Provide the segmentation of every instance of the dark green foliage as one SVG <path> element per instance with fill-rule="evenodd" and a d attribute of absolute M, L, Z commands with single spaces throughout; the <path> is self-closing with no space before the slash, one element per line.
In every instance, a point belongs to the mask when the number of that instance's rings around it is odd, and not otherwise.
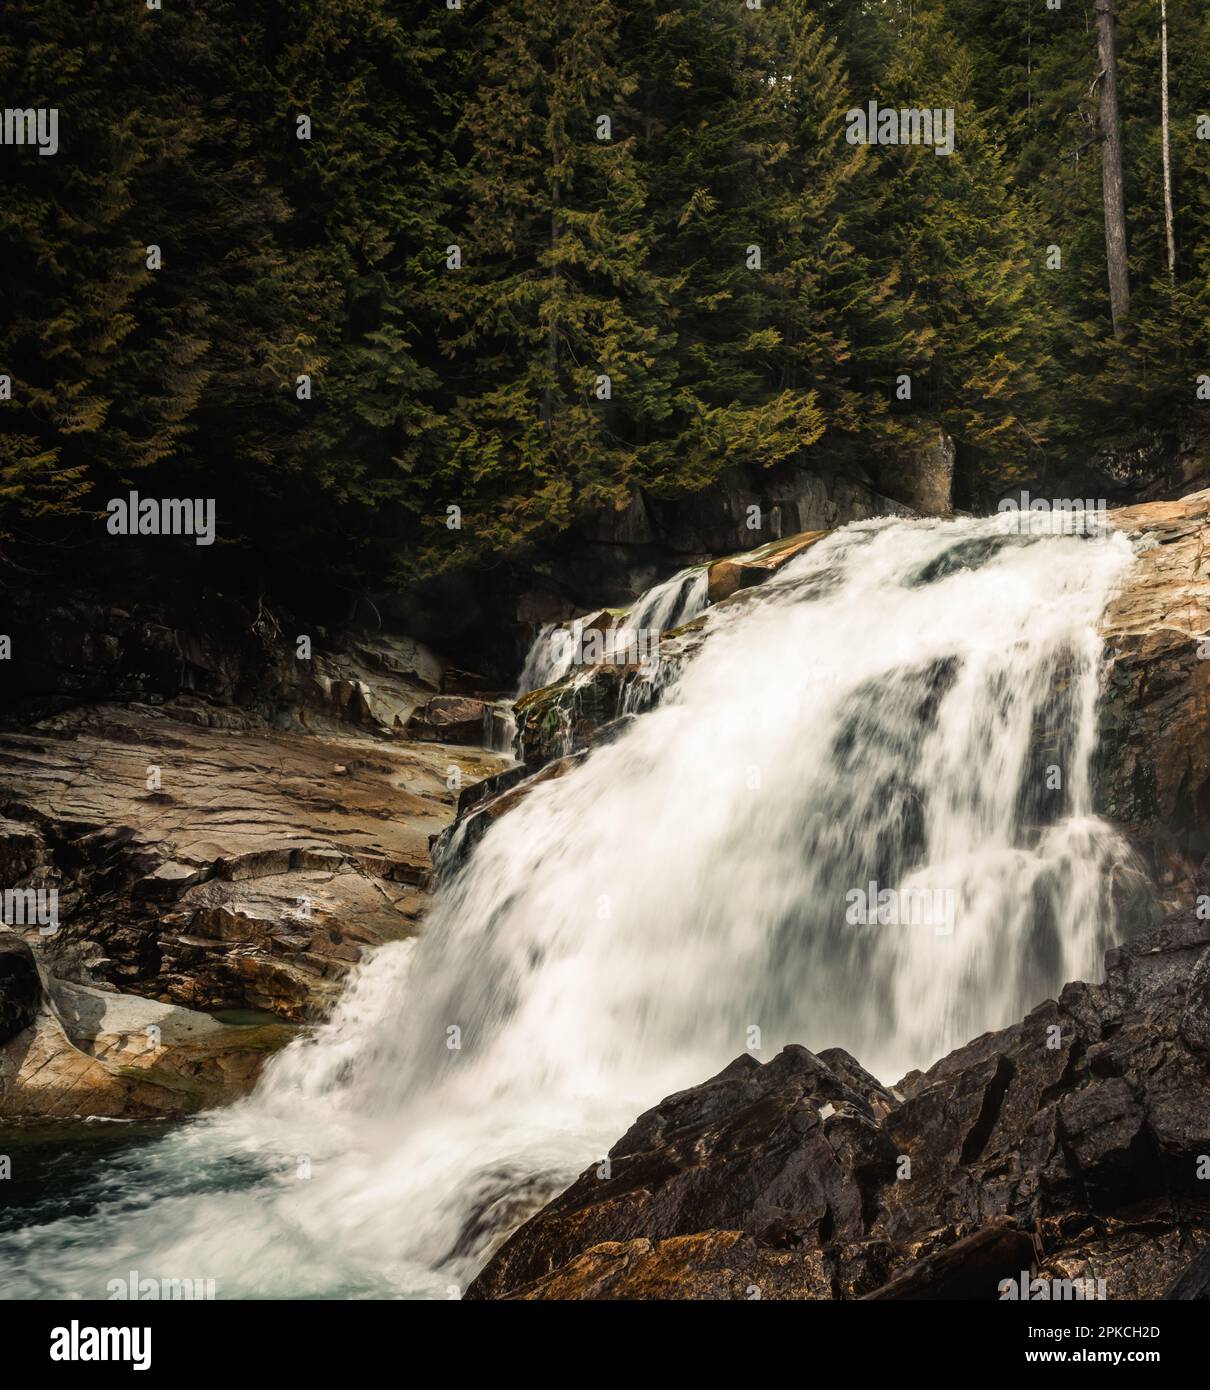
<path fill-rule="evenodd" d="M 885 483 L 943 426 L 958 442 L 967 493 L 985 499 L 1044 457 L 1177 431 L 1197 418 L 1196 379 L 1210 361 L 1210 144 L 1196 129 L 1210 86 L 1210 6 L 1169 4 L 1177 273 L 1167 277 L 1160 157 L 1158 3 L 1117 0 L 1133 312 L 1123 341 L 1108 328 L 1091 9 L 1074 0 L 781 0 L 586 0 L 548 5 L 519 0 L 309 0 L 168 0 L 159 12 L 132 0 L 9 0 L 0 27 L 0 87 L 11 105 L 59 108 L 60 153 L 0 145 L 0 372 L 12 377 L 12 400 L 0 401 L 0 538 L 91 552 L 114 494 L 215 497 L 221 573 L 255 588 L 331 583 L 354 590 L 493 559 L 559 533 L 585 511 L 623 505 L 635 486 L 667 498 L 704 488 L 726 471 L 817 458 L 874 469 Z M 848 144 L 845 112 L 870 102 L 955 109 L 956 152 Z M 901 373 L 912 377 L 910 402 L 895 395 Z"/>

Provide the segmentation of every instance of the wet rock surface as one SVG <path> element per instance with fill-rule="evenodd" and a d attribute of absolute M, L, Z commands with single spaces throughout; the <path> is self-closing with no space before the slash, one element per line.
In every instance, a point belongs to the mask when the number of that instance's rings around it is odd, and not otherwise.
<path fill-rule="evenodd" d="M 40 843 L 31 880 L 58 891 L 61 927 L 39 945 L 59 976 L 138 992 L 190 1007 L 265 1009 L 296 1021 L 321 1013 L 364 947 L 409 934 L 425 901 L 431 867 L 427 841 L 452 818 L 456 793 L 448 781 L 477 780 L 506 761 L 482 750 L 362 739 L 351 735 L 309 736 L 248 726 L 219 728 L 190 722 L 190 709 L 100 706 L 57 717 L 28 730 L 1 735 L 0 800 L 21 844 Z"/>
<path fill-rule="evenodd" d="M 249 1091 L 268 1057 L 292 1038 L 297 1029 L 272 1019 L 227 1023 L 198 1012 L 133 996 L 56 982 L 37 1018 L 0 1053 L 0 1116 L 28 1120 L 60 1120 L 91 1117 L 128 1118 L 177 1115 L 231 1102 Z"/>
<path fill-rule="evenodd" d="M 409 719 L 405 731 L 408 737 L 423 740 L 479 746 L 483 744 L 491 707 L 485 700 L 463 696 L 445 695 L 434 697 L 418 706 Z"/>

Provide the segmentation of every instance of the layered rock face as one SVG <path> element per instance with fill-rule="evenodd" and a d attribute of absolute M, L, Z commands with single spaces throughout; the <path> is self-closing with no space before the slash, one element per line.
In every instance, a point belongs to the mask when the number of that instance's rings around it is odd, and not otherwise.
<path fill-rule="evenodd" d="M 213 728 L 184 722 L 178 710 L 100 707 L 57 718 L 32 730 L 0 736 L 5 756 L 0 789 L 7 815 L 41 840 L 42 883 L 57 886 L 61 927 L 41 941 L 42 952 L 61 974 L 69 967 L 89 983 L 122 987 L 189 1007 L 266 1009 L 296 1021 L 321 1014 L 364 947 L 409 934 L 423 905 L 429 870 L 428 839 L 448 822 L 456 792 L 448 780 L 477 780 L 503 761 L 484 752 L 425 745 L 386 745 L 366 739 L 295 735 L 254 728 Z"/>
<path fill-rule="evenodd" d="M 412 933 L 427 899 L 431 867 L 428 842 L 450 822 L 459 787 L 497 772 L 509 759 L 477 748 L 369 737 L 354 731 L 309 734 L 271 728 L 245 711 L 181 699 L 161 705 L 86 706 L 0 736 L 0 854 L 5 886 L 20 884 L 55 912 L 47 925 L 30 916 L 0 932 L 0 1021 L 9 1040 L 0 1059 L 0 1115 L 161 1113 L 229 1100 L 250 1086 L 265 1055 L 292 1035 L 286 1026 L 324 1017 L 363 951 Z M 69 984 L 94 992 L 108 1017 L 95 1025 L 55 1005 L 56 992 Z M 216 1023 L 200 1011 L 256 1011 L 272 1017 L 252 1029 Z M 45 977 L 41 991 L 27 966 L 31 944 Z M 30 989 L 41 1002 L 36 1028 L 30 1028 Z M 144 1043 L 148 1027 L 162 1034 L 154 1049 Z"/>
<path fill-rule="evenodd" d="M 668 1098 L 639 1118 L 611 1152 L 508 1239 L 469 1290 L 470 1298 L 720 1298 L 1003 1297 L 1002 1280 L 1103 1280 L 1106 1298 L 1159 1298 L 1210 1243 L 1210 926 L 1189 912 L 1110 952 L 1103 985 L 1073 983 L 1014 1027 L 978 1038 L 931 1067 L 884 1088 L 844 1051 L 811 1052 L 792 1046 L 765 1063 L 745 1054 L 708 1082 Z"/>

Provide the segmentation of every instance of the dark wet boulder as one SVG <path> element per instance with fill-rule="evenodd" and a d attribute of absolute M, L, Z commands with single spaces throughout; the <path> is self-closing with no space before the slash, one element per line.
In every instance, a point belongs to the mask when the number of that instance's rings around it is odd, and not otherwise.
<path fill-rule="evenodd" d="M 714 1259 L 725 1246 L 728 1270 L 758 1287 L 768 1270 L 767 1252 L 786 1252 L 773 1262 L 792 1287 L 810 1287 L 819 1297 L 827 1285 L 818 1253 L 826 1243 L 859 1240 L 868 1234 L 875 1211 L 866 1198 L 893 1176 L 895 1155 L 878 1117 L 891 1098 L 848 1057 L 838 1052 L 836 1068 L 801 1047 L 789 1047 L 764 1066 L 746 1053 L 708 1082 L 672 1096 L 640 1117 L 604 1160 L 588 1168 L 571 1187 L 512 1236 L 467 1293 L 472 1298 L 498 1297 L 543 1279 L 604 1243 L 638 1242 L 625 1251 L 598 1252 L 583 1268 L 594 1280 L 602 1276 L 602 1264 L 625 1256 L 626 1279 L 615 1267 L 608 1280 L 619 1295 L 638 1271 L 650 1278 L 654 1268 L 682 1264 L 694 1253 Z"/>

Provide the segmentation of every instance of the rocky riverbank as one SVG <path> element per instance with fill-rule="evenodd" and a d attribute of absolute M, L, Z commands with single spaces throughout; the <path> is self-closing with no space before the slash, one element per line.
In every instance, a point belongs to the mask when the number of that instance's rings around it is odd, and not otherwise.
<path fill-rule="evenodd" d="M 415 932 L 430 885 L 429 841 L 451 821 L 460 785 L 479 781 L 508 763 L 508 758 L 476 747 L 380 737 L 336 726 L 321 734 L 272 727 L 244 711 L 182 699 L 161 704 L 85 705 L 0 737 L 0 850 L 5 884 L 34 890 L 56 919 L 21 933 L 0 928 L 0 963 L 0 1115 L 9 1117 L 130 1116 L 187 1111 L 233 1099 L 250 1088 L 265 1057 L 291 1037 L 299 1024 L 323 1018 L 364 951 Z"/>

